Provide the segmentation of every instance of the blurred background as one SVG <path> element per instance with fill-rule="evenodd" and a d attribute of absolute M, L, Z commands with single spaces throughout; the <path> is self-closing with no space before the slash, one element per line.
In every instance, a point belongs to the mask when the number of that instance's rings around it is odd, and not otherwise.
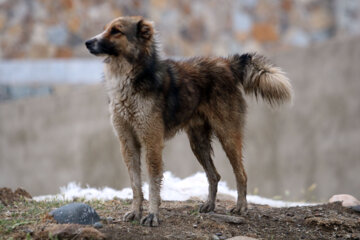
<path fill-rule="evenodd" d="M 33 195 L 52 194 L 72 180 L 95 187 L 107 186 L 119 189 L 130 186 L 127 171 L 121 159 L 119 145 L 110 125 L 106 96 L 101 84 L 102 74 L 102 60 L 89 54 L 83 42 L 102 31 L 104 25 L 115 17 L 127 15 L 140 15 L 154 21 L 164 57 L 183 57 L 199 55 L 222 55 L 255 51 L 266 55 L 287 73 L 294 87 L 295 97 L 293 105 L 274 110 L 261 101 L 257 102 L 248 96 L 249 112 L 247 120 L 244 161 L 248 175 L 248 193 L 279 199 L 293 200 L 324 201 L 334 194 L 345 193 L 360 197 L 360 93 L 360 0 L 275 0 L 209 1 L 193 0 L 179 1 L 153 0 L 149 1 L 113 0 L 104 1 L 96 0 L 0 0 L 0 187 L 23 187 Z M 191 151 L 186 136 L 180 134 L 166 144 L 163 156 L 165 167 L 179 177 L 185 177 L 202 170 Z M 215 163 L 223 179 L 234 189 L 235 182 L 231 167 L 219 144 L 215 141 Z"/>

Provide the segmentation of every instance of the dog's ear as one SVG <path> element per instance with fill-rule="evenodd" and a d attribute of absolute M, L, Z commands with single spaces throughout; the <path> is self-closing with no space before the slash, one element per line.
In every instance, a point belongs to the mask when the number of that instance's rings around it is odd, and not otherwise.
<path fill-rule="evenodd" d="M 138 37 L 146 40 L 150 40 L 152 37 L 154 32 L 153 27 L 153 23 L 149 21 L 147 21 L 143 19 L 141 19 L 137 24 L 137 35 Z"/>

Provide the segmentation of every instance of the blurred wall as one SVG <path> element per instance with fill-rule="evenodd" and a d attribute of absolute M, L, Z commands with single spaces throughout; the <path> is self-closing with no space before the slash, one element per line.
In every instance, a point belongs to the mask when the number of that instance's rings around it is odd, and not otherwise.
<path fill-rule="evenodd" d="M 127 15 L 141 15 L 154 21 L 159 33 L 162 46 L 166 55 L 175 56 L 186 56 L 216 54 L 220 55 L 248 50 L 254 50 L 258 51 L 288 49 L 294 46 L 304 47 L 316 42 L 322 42 L 330 38 L 338 36 L 360 34 L 360 1 L 356 0 L 243 0 L 233 1 L 203 0 L 120 0 L 55 0 L 0 0 L 0 58 L 6 59 L 21 58 L 56 58 L 91 57 L 83 46 L 85 40 L 99 33 L 107 22 L 116 17 Z"/>
<path fill-rule="evenodd" d="M 320 43 L 307 49 L 296 49 L 274 55 L 271 58 L 288 73 L 294 87 L 295 95 L 294 106 L 271 111 L 261 100 L 257 103 L 250 98 L 246 135 L 245 165 L 248 173 L 248 192 L 270 197 L 279 195 L 287 199 L 325 200 L 333 194 L 340 193 L 350 193 L 360 198 L 358 174 L 360 170 L 359 158 L 360 154 L 360 99 L 359 95 L 360 85 L 360 69 L 357 65 L 360 61 L 360 37 Z M 0 185 L 11 187 L 23 186 L 35 195 L 58 192 L 58 187 L 65 185 L 70 181 L 77 181 L 99 187 L 107 185 L 119 189 L 129 185 L 127 172 L 120 156 L 119 145 L 111 129 L 104 90 L 98 85 L 88 86 L 73 85 L 56 88 L 54 95 L 0 103 Z M 185 136 L 180 135 L 168 143 L 164 151 L 165 170 L 170 170 L 180 177 L 185 177 L 201 169 L 192 154 Z M 223 178 L 234 188 L 234 178 L 227 159 L 216 142 L 215 153 L 215 162 Z"/>

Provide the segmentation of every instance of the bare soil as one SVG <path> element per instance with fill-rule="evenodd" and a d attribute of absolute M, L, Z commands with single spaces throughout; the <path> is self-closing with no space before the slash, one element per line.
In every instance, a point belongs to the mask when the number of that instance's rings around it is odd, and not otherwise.
<path fill-rule="evenodd" d="M 236 216 L 232 218 L 229 210 L 234 203 L 227 200 L 221 200 L 217 202 L 215 214 L 199 214 L 198 209 L 201 202 L 197 200 L 191 200 L 183 202 L 169 201 L 164 201 L 161 206 L 161 223 L 159 227 L 152 228 L 141 226 L 137 221 L 129 222 L 122 222 L 122 215 L 130 209 L 131 201 L 115 200 L 103 202 L 99 201 L 84 201 L 95 209 L 102 218 L 103 227 L 98 229 L 92 227 L 73 224 L 57 224 L 46 214 L 53 209 L 69 202 L 37 202 L 23 198 L 6 205 L 0 205 L 0 239 L 13 237 L 15 239 L 47 239 L 51 238 L 66 239 L 147 239 L 225 239 L 236 236 L 246 236 L 261 239 L 360 239 L 360 213 L 350 209 L 342 207 L 340 203 L 325 204 L 316 206 L 281 208 L 273 208 L 268 206 L 249 204 L 249 211 L 241 217 Z M 147 208 L 147 201 L 145 207 L 145 215 Z"/>

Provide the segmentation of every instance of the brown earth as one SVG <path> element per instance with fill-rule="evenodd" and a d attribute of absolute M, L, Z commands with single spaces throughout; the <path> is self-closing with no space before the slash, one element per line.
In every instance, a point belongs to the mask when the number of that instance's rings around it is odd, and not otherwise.
<path fill-rule="evenodd" d="M 137 221 L 131 222 L 122 222 L 122 215 L 130 209 L 130 201 L 116 200 L 103 202 L 99 201 L 93 201 L 85 202 L 94 207 L 102 219 L 103 228 L 97 229 L 92 227 L 72 224 L 56 224 L 47 214 L 52 208 L 61 206 L 69 202 L 37 202 L 24 198 L 20 201 L 16 201 L 6 206 L 4 204 L 0 209 L 0 221 L 4 226 L 0 232 L 0 239 L 13 237 L 15 239 L 27 238 L 34 239 L 46 239 L 53 237 L 60 239 L 182 239 L 225 239 L 236 236 L 247 236 L 260 239 L 360 239 L 360 213 L 350 209 L 342 207 L 340 203 L 336 203 L 313 206 L 285 208 L 273 208 L 268 206 L 249 204 L 248 213 L 240 217 L 230 215 L 229 210 L 234 202 L 226 200 L 217 201 L 216 214 L 202 214 L 198 212 L 198 207 L 201 202 L 197 200 L 191 200 L 183 202 L 164 201 L 161 206 L 161 225 L 155 228 L 143 227 Z M 7 221 L 15 221 L 10 225 L 6 225 Z M 144 208 L 147 210 L 147 201 Z"/>
<path fill-rule="evenodd" d="M 0 203 L 1 203 L 6 206 L 13 203 L 14 202 L 19 201 L 24 198 L 26 198 L 31 199 L 32 197 L 27 191 L 21 188 L 17 188 L 14 192 L 9 188 L 3 187 L 5 188 L 0 188 Z"/>

